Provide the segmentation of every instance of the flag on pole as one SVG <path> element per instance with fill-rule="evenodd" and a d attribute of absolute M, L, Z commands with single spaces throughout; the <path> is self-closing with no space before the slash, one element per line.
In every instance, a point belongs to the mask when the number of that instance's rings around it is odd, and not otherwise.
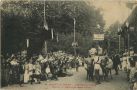
<path fill-rule="evenodd" d="M 44 29 L 47 30 L 48 30 L 48 25 L 47 24 L 45 11 L 45 0 L 44 2 Z"/>
<path fill-rule="evenodd" d="M 26 39 L 27 43 L 27 49 L 29 46 L 29 39 Z"/>
<path fill-rule="evenodd" d="M 74 22 L 74 26 L 76 24 L 76 20 L 77 19 L 73 18 Z"/>
<path fill-rule="evenodd" d="M 45 40 L 44 46 L 45 52 L 47 55 L 47 42 Z"/>
<path fill-rule="evenodd" d="M 54 39 L 54 35 L 53 28 L 51 29 L 52 41 Z"/>
<path fill-rule="evenodd" d="M 57 42 L 59 42 L 58 32 L 57 35 Z"/>

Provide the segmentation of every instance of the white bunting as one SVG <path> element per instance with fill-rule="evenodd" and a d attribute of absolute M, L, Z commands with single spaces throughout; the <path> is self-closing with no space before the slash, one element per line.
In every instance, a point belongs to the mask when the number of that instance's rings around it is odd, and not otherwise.
<path fill-rule="evenodd" d="M 29 39 L 25 40 L 27 41 L 27 49 L 29 46 Z"/>

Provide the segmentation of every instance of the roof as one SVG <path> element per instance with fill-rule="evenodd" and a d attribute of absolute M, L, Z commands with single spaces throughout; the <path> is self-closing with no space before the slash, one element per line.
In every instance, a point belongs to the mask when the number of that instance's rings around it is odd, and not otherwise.
<path fill-rule="evenodd" d="M 127 26 L 126 25 L 126 22 L 128 22 L 130 27 L 134 27 L 136 31 L 137 27 L 137 6 L 135 6 L 135 7 L 130 15 L 127 19 L 122 26 L 123 27 Z"/>

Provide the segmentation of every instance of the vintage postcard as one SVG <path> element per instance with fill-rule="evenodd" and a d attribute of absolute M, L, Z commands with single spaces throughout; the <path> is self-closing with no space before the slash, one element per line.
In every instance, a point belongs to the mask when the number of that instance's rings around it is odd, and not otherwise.
<path fill-rule="evenodd" d="M 0 20 L 1 20 L 0 26 L 1 28 L 1 61 L 0 59 L 1 67 L 1 88 L 0 90 L 137 90 L 137 0 L 0 0 L 1 8 Z"/>

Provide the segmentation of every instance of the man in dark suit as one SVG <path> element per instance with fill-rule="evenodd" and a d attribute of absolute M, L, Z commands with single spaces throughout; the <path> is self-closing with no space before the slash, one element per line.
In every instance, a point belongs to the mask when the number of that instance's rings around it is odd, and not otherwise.
<path fill-rule="evenodd" d="M 113 58 L 113 66 L 115 70 L 115 75 L 118 75 L 118 66 L 121 62 L 120 63 L 120 58 L 119 54 L 116 54 Z"/>

